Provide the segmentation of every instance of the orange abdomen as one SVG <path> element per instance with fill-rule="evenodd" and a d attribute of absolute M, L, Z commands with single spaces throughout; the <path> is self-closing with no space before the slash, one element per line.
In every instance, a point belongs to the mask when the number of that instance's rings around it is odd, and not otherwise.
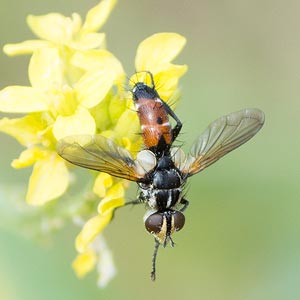
<path fill-rule="evenodd" d="M 144 141 L 145 147 L 149 148 L 157 146 L 161 138 L 163 137 L 166 144 L 171 144 L 172 140 L 172 132 L 168 116 L 162 101 L 158 98 L 154 99 L 140 98 L 135 103 L 141 126 L 142 134 Z"/>

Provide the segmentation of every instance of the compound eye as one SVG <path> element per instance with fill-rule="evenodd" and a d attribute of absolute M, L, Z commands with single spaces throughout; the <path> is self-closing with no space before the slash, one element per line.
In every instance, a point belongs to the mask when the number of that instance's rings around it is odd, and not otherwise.
<path fill-rule="evenodd" d="M 163 225 L 164 219 L 164 218 L 163 214 L 159 213 L 155 213 L 151 215 L 145 220 L 145 225 L 146 229 L 149 233 L 153 233 L 156 234 L 160 233 Z"/>
<path fill-rule="evenodd" d="M 173 222 L 174 230 L 177 231 L 178 231 L 182 229 L 185 223 L 185 216 L 179 211 L 175 211 L 173 215 L 173 220 L 174 224 Z"/>

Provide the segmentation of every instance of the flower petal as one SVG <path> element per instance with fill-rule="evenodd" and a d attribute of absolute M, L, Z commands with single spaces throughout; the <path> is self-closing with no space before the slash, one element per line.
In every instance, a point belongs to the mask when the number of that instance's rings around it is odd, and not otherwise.
<path fill-rule="evenodd" d="M 36 89 L 30 87 L 18 86 L 9 86 L 0 91 L 0 111 L 4 112 L 17 113 L 26 113 L 44 111 L 48 109 L 47 101 L 47 97 Z"/>
<path fill-rule="evenodd" d="M 27 18 L 27 22 L 32 31 L 40 38 L 46 40 L 56 43 L 63 44 L 67 43 L 72 37 L 75 31 L 79 29 L 78 23 L 81 23 L 80 17 L 77 14 L 73 15 L 73 19 L 64 16 L 58 13 L 52 13 L 44 15 L 38 16 L 29 15 Z"/>
<path fill-rule="evenodd" d="M 78 107 L 76 113 L 70 116 L 58 116 L 53 126 L 53 133 L 56 139 L 58 140 L 67 136 L 73 135 L 86 134 L 91 135 L 95 133 L 96 127 L 95 121 L 91 115 L 88 110 L 83 107 Z"/>
<path fill-rule="evenodd" d="M 32 54 L 35 50 L 45 47 L 48 47 L 52 45 L 47 41 L 41 40 L 27 40 L 20 43 L 12 44 L 8 44 L 4 45 L 3 50 L 5 54 L 9 56 L 22 55 Z"/>
<path fill-rule="evenodd" d="M 57 86 L 62 86 L 64 82 L 64 65 L 63 60 L 60 55 L 58 48 L 43 47 L 45 48 L 36 50 L 33 54 L 30 60 L 29 69 L 29 76 L 30 82 L 32 86 L 40 89 L 47 90 Z"/>
<path fill-rule="evenodd" d="M 101 198 L 102 198 L 105 196 L 106 192 L 106 190 L 112 186 L 113 182 L 112 176 L 106 173 L 100 172 L 96 178 L 93 188 L 93 192 L 98 196 Z"/>
<path fill-rule="evenodd" d="M 69 180 L 69 175 L 68 170 L 63 159 L 59 157 L 56 153 L 52 152 L 45 158 L 37 161 L 34 166 L 33 171 L 30 177 L 26 200 L 29 204 L 37 206 L 42 205 L 62 195 L 66 190 L 68 186 Z"/>
<path fill-rule="evenodd" d="M 27 149 L 22 152 L 21 153 L 18 159 L 14 159 L 11 164 L 12 167 L 17 169 L 26 167 L 30 166 L 40 159 L 43 159 L 46 155 L 45 151 L 38 147 L 32 147 L 28 149 Z"/>
<path fill-rule="evenodd" d="M 91 108 L 95 106 L 103 100 L 112 86 L 115 78 L 114 72 L 108 69 L 101 69 L 89 72 L 88 72 L 82 77 L 75 87 L 77 91 L 77 96 L 78 100 L 83 106 L 87 108 Z"/>
<path fill-rule="evenodd" d="M 136 140 L 140 139 L 140 135 L 138 134 L 140 131 L 140 127 L 137 113 L 135 111 L 127 109 L 120 117 L 114 129 L 114 133 L 115 139 L 123 139 L 121 138 L 125 137 L 129 138 L 132 142 L 138 141 Z"/>
<path fill-rule="evenodd" d="M 138 47 L 135 61 L 136 71 L 150 71 L 155 74 L 161 70 L 164 66 L 166 64 L 170 63 L 180 52 L 186 43 L 186 39 L 182 36 L 176 33 L 158 33 L 149 37 L 140 43 L 139 47 Z"/>
<path fill-rule="evenodd" d="M 112 209 L 124 205 L 125 201 L 124 198 L 125 190 L 124 192 L 124 187 L 122 182 L 119 182 L 115 184 L 107 191 L 105 198 L 103 198 L 100 202 L 98 206 L 98 210 L 99 214 L 105 214 Z"/>
<path fill-rule="evenodd" d="M 108 18 L 117 1 L 115 0 L 102 0 L 100 3 L 88 11 L 85 22 L 84 23 L 82 29 L 89 32 L 97 31 L 101 28 Z"/>
<path fill-rule="evenodd" d="M 19 143 L 24 146 L 29 147 L 33 145 L 41 142 L 41 136 L 39 136 L 39 131 L 44 130 L 45 128 L 43 123 L 42 123 L 40 118 L 34 115 L 30 115 L 20 118 L 11 119 L 7 118 L 0 119 L 0 131 L 4 132 L 16 138 Z"/>
<path fill-rule="evenodd" d="M 113 209 L 113 210 L 124 205 L 125 204 L 125 200 L 124 197 L 120 198 L 107 198 L 105 197 L 100 203 L 98 207 L 98 212 L 101 213 L 105 213 L 110 210 Z"/>
<path fill-rule="evenodd" d="M 89 249 L 83 253 L 78 255 L 75 259 L 72 264 L 72 266 L 76 274 L 79 278 L 82 278 L 88 273 L 92 270 L 93 270 L 96 265 L 97 261 L 97 257 L 95 252 L 93 249 Z"/>
<path fill-rule="evenodd" d="M 79 38 L 73 41 L 68 44 L 71 48 L 78 50 L 87 50 L 92 49 L 105 48 L 106 44 L 106 37 L 105 33 L 96 33 L 92 32 L 80 36 Z"/>
<path fill-rule="evenodd" d="M 88 220 L 83 227 L 81 231 L 77 237 L 75 243 L 76 248 L 79 253 L 83 253 L 87 248 L 88 246 L 95 238 L 109 223 L 113 215 L 113 210 L 109 211 L 104 215 L 98 215 Z"/>
<path fill-rule="evenodd" d="M 170 97 L 174 95 L 174 94 L 178 88 L 178 82 L 181 77 L 185 74 L 187 70 L 187 66 L 185 65 L 178 65 L 170 64 L 167 68 L 160 72 L 156 74 L 155 74 L 154 78 L 155 82 L 163 82 L 163 86 L 159 87 L 158 92 L 160 96 L 163 100 L 167 102 Z"/>
<path fill-rule="evenodd" d="M 75 53 L 72 59 L 72 63 L 76 66 L 82 69 L 88 71 L 97 70 L 110 70 L 114 72 L 116 77 L 125 75 L 125 73 L 121 63 L 112 53 L 106 50 L 102 49 L 100 50 L 81 51 Z"/>
<path fill-rule="evenodd" d="M 130 109 L 127 104 L 127 102 L 123 97 L 123 99 L 118 95 L 119 96 L 111 97 L 111 98 L 109 102 L 108 113 L 110 120 L 113 123 L 111 124 L 116 124 L 121 116 L 126 110 Z"/>

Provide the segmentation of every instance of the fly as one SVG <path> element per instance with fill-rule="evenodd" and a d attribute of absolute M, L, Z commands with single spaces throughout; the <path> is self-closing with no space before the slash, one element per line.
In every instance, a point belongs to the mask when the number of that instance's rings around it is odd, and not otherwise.
<path fill-rule="evenodd" d="M 155 87 L 153 77 L 150 72 L 144 72 L 151 77 L 151 85 L 141 82 L 137 82 L 132 89 L 133 99 L 139 119 L 144 144 L 144 148 L 134 159 L 130 152 L 113 141 L 100 135 L 83 135 L 66 137 L 58 142 L 57 149 L 58 154 L 71 163 L 86 168 L 107 173 L 113 176 L 137 182 L 141 191 L 137 199 L 131 203 L 145 203 L 147 208 L 144 218 L 145 229 L 155 237 L 155 245 L 152 262 L 151 280 L 155 280 L 156 274 L 156 258 L 160 244 L 164 247 L 169 243 L 173 248 L 174 244 L 172 234 L 182 229 L 185 223 L 185 217 L 183 213 L 190 203 L 183 195 L 183 189 L 186 182 L 189 177 L 201 171 L 228 153 L 245 143 L 259 131 L 264 123 L 264 113 L 258 109 L 245 109 L 231 113 L 212 122 L 203 133 L 198 136 L 192 146 L 189 154 L 185 155 L 182 149 L 172 146 L 182 127 L 182 123 L 167 103 L 161 99 Z M 175 120 L 176 125 L 172 128 L 169 117 Z"/>

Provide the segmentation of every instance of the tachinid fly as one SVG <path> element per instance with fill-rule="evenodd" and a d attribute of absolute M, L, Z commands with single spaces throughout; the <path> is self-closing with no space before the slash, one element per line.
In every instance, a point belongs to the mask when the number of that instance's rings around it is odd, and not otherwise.
<path fill-rule="evenodd" d="M 139 117 L 144 145 L 144 149 L 140 151 L 135 159 L 129 151 L 107 138 L 100 135 L 89 136 L 85 135 L 67 137 L 59 141 L 57 147 L 58 154 L 71 163 L 82 167 L 107 173 L 113 176 L 137 182 L 140 189 L 140 193 L 136 201 L 130 202 L 134 204 L 145 203 L 147 208 L 144 220 L 146 230 L 155 237 L 155 246 L 152 263 L 151 279 L 155 281 L 156 267 L 156 257 L 160 244 L 164 247 L 169 243 L 173 246 L 172 234 L 182 229 L 185 222 L 184 211 L 190 203 L 183 197 L 183 188 L 188 178 L 209 166 L 223 156 L 246 142 L 258 132 L 264 123 L 264 113 L 257 109 L 244 109 L 224 116 L 212 122 L 206 129 L 195 141 L 187 157 L 182 150 L 172 145 L 181 130 L 182 124 L 170 107 L 159 96 L 154 84 L 153 77 L 150 72 L 145 72 L 151 79 L 151 85 L 141 82 L 137 82 L 132 89 L 133 99 Z M 176 125 L 172 128 L 168 117 L 175 119 Z"/>

